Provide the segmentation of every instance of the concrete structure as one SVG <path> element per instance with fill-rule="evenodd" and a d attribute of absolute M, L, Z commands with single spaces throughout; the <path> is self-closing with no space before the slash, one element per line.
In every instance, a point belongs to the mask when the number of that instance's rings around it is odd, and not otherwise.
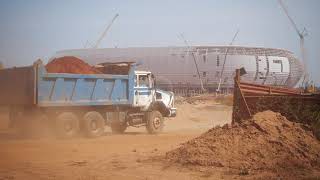
<path fill-rule="evenodd" d="M 57 52 L 54 57 L 69 56 L 75 56 L 85 60 L 91 64 L 106 62 L 134 61 L 140 64 L 139 69 L 150 70 L 156 75 L 158 85 L 163 88 L 174 89 L 196 89 L 200 87 L 199 78 L 197 73 L 192 55 L 194 53 L 205 89 L 215 90 L 219 81 L 220 75 L 227 50 L 226 62 L 222 78 L 222 89 L 233 87 L 233 81 L 234 73 L 236 68 L 244 67 L 248 73 L 242 79 L 252 83 L 290 87 L 295 87 L 303 75 L 303 66 L 295 56 L 289 51 L 280 49 L 236 46 L 192 46 L 191 48 L 183 47 L 146 47 L 124 48 L 88 49 L 65 50 Z"/>

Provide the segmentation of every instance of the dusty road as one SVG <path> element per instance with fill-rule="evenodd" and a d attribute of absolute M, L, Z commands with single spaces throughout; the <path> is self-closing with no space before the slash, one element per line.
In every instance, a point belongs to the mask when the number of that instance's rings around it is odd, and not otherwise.
<path fill-rule="evenodd" d="M 180 144 L 201 134 L 216 125 L 222 125 L 231 121 L 231 107 L 216 104 L 211 102 L 192 104 L 185 103 L 178 105 L 178 115 L 176 118 L 167 120 L 165 128 L 163 133 L 158 135 L 150 135 L 146 133 L 144 128 L 129 128 L 124 135 L 114 135 L 110 133 L 110 129 L 106 128 L 105 136 L 94 139 L 78 138 L 70 140 L 58 140 L 53 138 L 37 139 L 18 139 L 3 130 L 0 136 L 0 180 L 5 179 L 75 179 L 79 180 L 120 179 L 217 179 L 232 177 L 232 174 L 228 174 L 223 170 L 218 169 L 209 173 L 205 170 L 200 169 L 191 171 L 185 168 L 169 164 L 161 160 L 167 151 L 174 149 Z M 5 116 L 1 116 L 2 120 L 5 120 Z M 2 127 L 5 126 L 5 121 L 3 121 Z"/>

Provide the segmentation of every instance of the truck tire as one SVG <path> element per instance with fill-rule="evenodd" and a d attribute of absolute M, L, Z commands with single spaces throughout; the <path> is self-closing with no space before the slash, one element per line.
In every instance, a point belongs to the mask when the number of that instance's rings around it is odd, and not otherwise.
<path fill-rule="evenodd" d="M 162 114 L 158 111 L 151 111 L 153 112 L 148 112 L 146 115 L 146 128 L 148 132 L 148 133 L 152 134 L 156 134 L 161 132 L 163 130 L 164 124 L 164 120 Z"/>
<path fill-rule="evenodd" d="M 79 131 L 79 122 L 77 117 L 74 113 L 70 112 L 62 112 L 64 113 L 60 113 L 56 118 L 55 124 L 56 126 L 56 132 L 58 137 L 60 138 L 64 138 L 66 139 L 71 138 L 77 135 Z"/>
<path fill-rule="evenodd" d="M 111 123 L 110 125 L 112 132 L 112 133 L 116 134 L 120 134 L 124 133 L 127 127 L 127 124 L 118 122 L 113 122 L 115 123 Z"/>
<path fill-rule="evenodd" d="M 85 114 L 83 118 L 83 128 L 84 132 L 87 137 L 93 138 L 101 136 L 104 132 L 104 119 L 100 113 L 94 111 L 90 111 Z"/>

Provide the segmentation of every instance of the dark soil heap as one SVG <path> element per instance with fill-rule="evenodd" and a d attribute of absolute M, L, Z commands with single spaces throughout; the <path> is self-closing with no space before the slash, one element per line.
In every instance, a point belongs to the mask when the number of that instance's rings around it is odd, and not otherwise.
<path fill-rule="evenodd" d="M 187 165 L 214 166 L 221 167 L 227 167 L 241 170 L 245 169 L 249 172 L 252 170 L 269 170 L 273 172 L 284 172 L 282 173 L 295 172 L 301 170 L 309 170 L 320 169 L 320 142 L 314 136 L 309 128 L 301 124 L 289 121 L 279 113 L 275 113 L 271 111 L 267 111 L 256 114 L 251 120 L 244 121 L 242 124 L 236 124 L 232 126 L 217 127 L 212 129 L 200 136 L 183 144 L 178 148 L 167 153 L 166 157 L 169 161 Z"/>
<path fill-rule="evenodd" d="M 65 57 L 56 58 L 49 62 L 46 66 L 46 70 L 50 73 L 62 73 L 81 74 L 101 74 L 101 72 L 96 69 L 83 61 L 83 60 L 80 59 L 72 56 L 63 56 Z"/>

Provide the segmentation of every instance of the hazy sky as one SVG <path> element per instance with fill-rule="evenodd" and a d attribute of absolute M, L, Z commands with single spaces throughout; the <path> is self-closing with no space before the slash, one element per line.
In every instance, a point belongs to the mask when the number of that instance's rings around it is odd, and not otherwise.
<path fill-rule="evenodd" d="M 148 0 L 129 0 L 125 1 L 117 0 L 112 1 L 106 0 L 56 0 L 52 1 L 34 0 L 0 0 L 0 60 L 7 66 L 29 65 L 38 58 L 46 60 L 58 50 L 68 49 L 83 48 L 87 40 L 93 44 L 116 13 L 120 15 L 103 41 L 100 47 L 165 46 L 180 46 L 185 44 L 176 36 L 182 32 L 192 45 L 227 45 L 239 27 L 240 31 L 234 45 L 256 46 L 287 49 L 293 52 L 300 58 L 299 38 L 276 0 L 183 0 L 160 0 L 156 1 Z M 309 64 L 308 67 L 315 81 L 320 85 L 320 45 L 320 0 L 283 0 L 299 28 L 307 27 L 309 34 L 305 40 Z"/>

